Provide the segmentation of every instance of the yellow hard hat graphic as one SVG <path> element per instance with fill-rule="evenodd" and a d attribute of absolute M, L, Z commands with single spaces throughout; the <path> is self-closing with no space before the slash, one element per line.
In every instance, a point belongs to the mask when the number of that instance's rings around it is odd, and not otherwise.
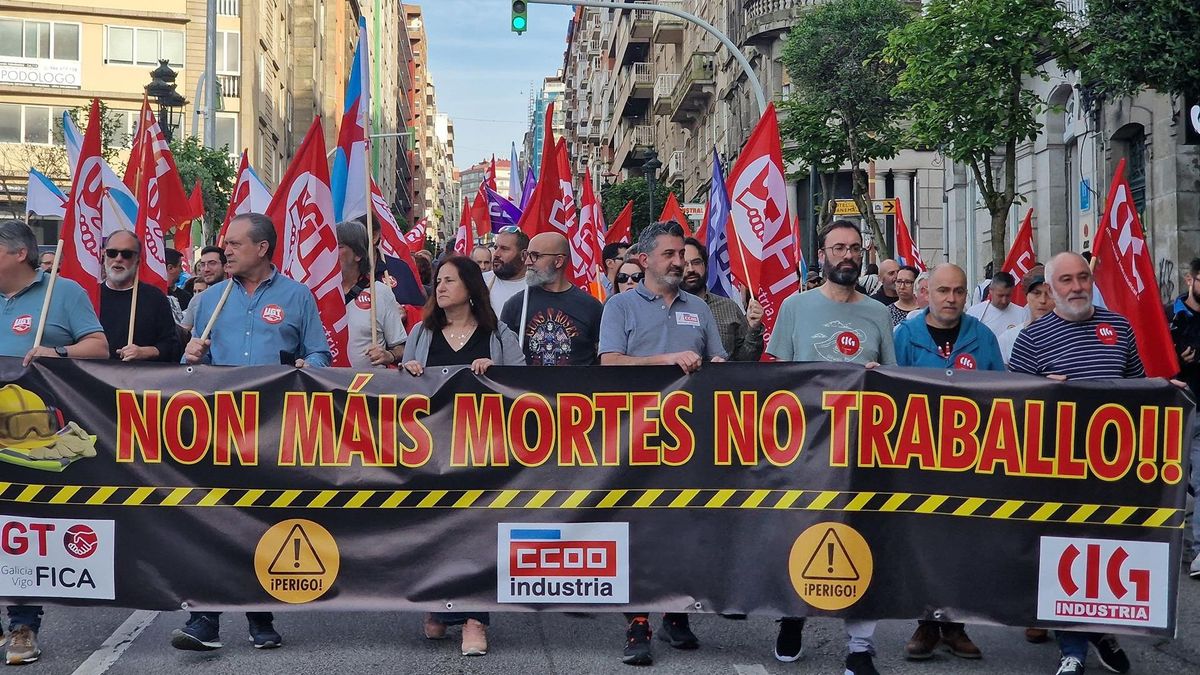
<path fill-rule="evenodd" d="M 40 396 L 18 385 L 8 384 L 0 388 L 0 448 L 37 448 L 46 446 L 54 442 L 56 433 L 61 425 L 56 412 L 48 407 Z"/>

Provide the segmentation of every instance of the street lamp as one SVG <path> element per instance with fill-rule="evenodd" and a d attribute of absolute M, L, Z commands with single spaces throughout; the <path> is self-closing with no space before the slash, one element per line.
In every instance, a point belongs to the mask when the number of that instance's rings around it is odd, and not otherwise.
<path fill-rule="evenodd" d="M 152 80 L 144 89 L 147 96 L 154 98 L 158 105 L 158 122 L 167 141 L 172 141 L 174 128 L 182 122 L 182 108 L 187 104 L 187 100 L 176 90 L 176 83 L 177 73 L 169 67 L 169 60 L 160 58 L 158 68 L 150 72 Z"/>
<path fill-rule="evenodd" d="M 662 163 L 658 158 L 656 151 L 650 149 L 647 159 L 642 166 L 647 181 L 649 193 L 649 200 L 650 222 L 654 222 L 656 218 L 654 214 L 654 202 L 657 170 L 662 167 Z"/>

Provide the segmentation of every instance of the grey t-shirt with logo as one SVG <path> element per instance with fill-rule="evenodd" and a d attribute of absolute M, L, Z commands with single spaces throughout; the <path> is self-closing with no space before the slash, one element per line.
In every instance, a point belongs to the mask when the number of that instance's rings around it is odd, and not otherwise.
<path fill-rule="evenodd" d="M 863 364 L 874 362 L 884 365 L 895 365 L 896 361 L 891 323 L 886 306 L 866 296 L 860 296 L 856 302 L 846 303 L 831 301 L 818 288 L 792 295 L 783 302 L 766 352 L 780 360 L 808 362 L 815 361 L 856 363 Z"/>

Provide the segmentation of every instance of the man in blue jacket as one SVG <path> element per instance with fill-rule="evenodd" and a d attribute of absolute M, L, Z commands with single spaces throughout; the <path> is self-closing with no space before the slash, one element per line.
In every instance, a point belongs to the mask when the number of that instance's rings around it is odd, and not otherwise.
<path fill-rule="evenodd" d="M 943 264 L 935 268 L 928 282 L 929 304 L 925 311 L 897 326 L 894 340 L 897 362 L 899 366 L 1004 371 L 1005 365 L 994 333 L 981 322 L 965 313 L 967 284 L 965 272 L 957 265 Z"/>
<path fill-rule="evenodd" d="M 894 340 L 897 362 L 899 366 L 1005 371 L 1005 366 L 994 333 L 980 321 L 965 313 L 967 294 L 967 276 L 961 268 L 952 264 L 941 264 L 934 269 L 928 281 L 929 305 L 925 310 L 897 326 Z M 914 661 L 931 658 L 938 644 L 944 644 L 954 655 L 969 659 L 981 659 L 982 653 L 967 635 L 963 624 L 922 620 L 906 647 L 906 657 Z"/>

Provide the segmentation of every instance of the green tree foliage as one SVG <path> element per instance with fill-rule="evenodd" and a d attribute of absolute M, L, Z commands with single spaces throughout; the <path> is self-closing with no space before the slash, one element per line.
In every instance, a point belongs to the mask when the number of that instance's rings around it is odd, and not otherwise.
<path fill-rule="evenodd" d="M 193 241 L 202 246 L 213 242 L 227 211 L 236 177 L 236 168 L 230 160 L 226 148 L 216 149 L 207 149 L 197 137 L 190 137 L 172 139 L 170 146 L 185 189 L 190 191 L 198 178 L 202 184 L 208 238 L 202 242 L 199 229 L 193 229 Z"/>
<path fill-rule="evenodd" d="M 1081 33 L 1082 41 L 1090 47 L 1083 57 L 1082 73 L 1086 81 L 1094 81 L 1098 90 L 1105 95 L 1117 97 L 1130 95 L 1145 87 L 1167 94 L 1200 98 L 1200 3 L 1195 0 L 1089 0 L 1087 17 Z"/>
<path fill-rule="evenodd" d="M 786 113 L 780 131 L 789 146 L 789 159 L 795 159 L 824 173 L 836 171 L 848 162 L 853 171 L 853 196 L 872 232 L 875 245 L 884 257 L 891 257 L 890 246 L 871 207 L 868 181 L 863 170 L 870 161 L 894 157 L 901 143 L 900 121 L 905 107 L 894 91 L 901 68 L 899 62 L 883 59 L 882 52 L 888 43 L 888 34 L 910 22 L 913 10 L 900 0 L 834 0 L 803 13 L 790 32 L 782 56 L 795 92 L 781 109 Z"/>
<path fill-rule="evenodd" d="M 601 200 L 606 222 L 611 226 L 627 202 L 633 199 L 632 228 L 632 236 L 635 240 L 642 228 L 654 221 L 661 212 L 668 196 L 673 190 L 659 182 L 655 183 L 654 214 L 650 212 L 648 183 L 644 177 L 632 177 L 621 182 L 601 187 Z M 683 201 L 680 193 L 676 190 L 676 197 L 682 205 Z"/>
<path fill-rule="evenodd" d="M 894 61 L 906 64 L 894 93 L 910 102 L 911 136 L 918 145 L 937 148 L 955 162 L 969 166 L 991 217 L 991 257 L 998 270 L 1005 256 L 1006 218 L 1017 197 L 1015 180 L 1017 144 L 1035 138 L 1041 126 L 1036 119 L 1047 103 L 1024 86 L 1028 78 L 1049 79 L 1042 65 L 1050 58 L 1069 60 L 1070 19 L 1056 0 L 931 0 L 923 15 L 892 34 L 886 54 Z"/>

